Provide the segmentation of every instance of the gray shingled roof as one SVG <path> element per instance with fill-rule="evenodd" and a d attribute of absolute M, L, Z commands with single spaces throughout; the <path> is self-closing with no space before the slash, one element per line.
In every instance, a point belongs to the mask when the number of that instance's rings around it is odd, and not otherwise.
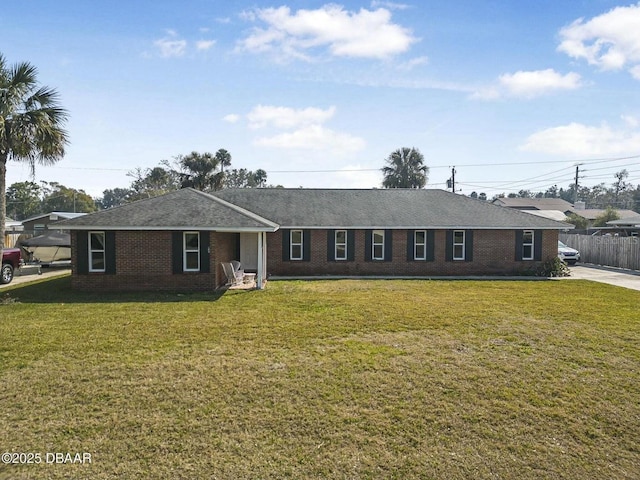
<path fill-rule="evenodd" d="M 394 189 L 355 190 L 351 189 L 230 189 L 208 194 L 192 189 L 182 189 L 164 195 L 56 223 L 62 229 L 113 229 L 146 230 L 190 229 L 228 231 L 274 231 L 279 227 L 331 228 L 335 227 L 368 228 L 469 228 L 492 229 L 573 229 L 572 225 L 540 217 L 440 190 Z"/>
<path fill-rule="evenodd" d="M 246 230 L 251 231 L 275 231 L 277 226 L 268 220 L 208 194 L 190 188 L 186 188 L 153 198 L 141 200 L 121 206 L 72 219 L 56 222 L 56 227 L 67 229 L 88 229 L 151 230 L 188 229 L 230 231 Z"/>
<path fill-rule="evenodd" d="M 573 225 L 540 217 L 440 190 L 424 189 L 381 189 L 365 190 L 343 189 L 227 189 L 212 194 L 217 197 L 240 206 L 274 222 L 285 228 L 293 227 L 326 228 L 332 227 L 393 228 L 429 228 L 536 229 L 571 229 Z"/>
<path fill-rule="evenodd" d="M 492 202 L 503 206 L 520 209 L 556 210 L 564 212 L 571 210 L 573 210 L 573 205 L 565 200 L 558 198 L 518 198 L 500 197 Z"/>

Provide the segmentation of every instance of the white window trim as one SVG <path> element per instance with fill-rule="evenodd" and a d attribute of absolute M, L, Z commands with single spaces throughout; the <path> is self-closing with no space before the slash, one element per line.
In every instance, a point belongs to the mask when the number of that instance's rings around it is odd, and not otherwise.
<path fill-rule="evenodd" d="M 535 255 L 534 250 L 535 238 L 534 231 L 532 230 L 527 230 L 523 231 L 522 254 L 522 260 L 534 260 Z M 530 246 L 531 248 L 530 252 L 531 250 L 530 256 L 526 257 L 524 253 L 525 251 L 525 246 Z M 531 242 L 525 242 L 524 237 L 529 233 L 531 236 Z"/>
<path fill-rule="evenodd" d="M 385 230 L 373 230 L 371 236 L 372 234 L 371 241 L 372 241 L 371 246 L 372 250 L 371 255 L 372 260 L 384 260 L 385 250 Z M 379 245 L 383 246 L 381 249 L 382 253 L 380 257 L 375 257 L 375 247 Z M 376 233 L 378 233 L 382 238 L 382 242 L 375 243 L 375 239 Z"/>
<path fill-rule="evenodd" d="M 88 263 L 89 261 L 88 270 L 90 272 L 106 272 L 106 235 L 104 231 L 90 231 L 88 235 Z M 101 269 L 93 269 L 93 253 L 102 253 L 103 259 L 103 263 L 104 267 Z M 103 249 L 93 249 L 91 239 L 94 234 L 102 235 L 103 243 Z"/>
<path fill-rule="evenodd" d="M 425 230 L 417 230 L 415 231 L 414 232 L 414 260 L 426 260 L 427 252 L 427 231 Z M 423 256 L 419 257 L 417 254 L 417 248 L 420 244 L 424 247 L 424 251 Z M 417 235 L 418 233 L 422 233 L 424 237 L 424 242 L 417 242 Z"/>
<path fill-rule="evenodd" d="M 465 261 L 466 243 L 466 232 L 463 230 L 454 230 L 452 238 L 453 244 L 453 260 L 460 261 Z M 455 252 L 457 246 L 462 246 L 462 256 L 456 257 Z M 456 243 L 455 238 L 458 232 L 462 232 L 462 242 Z"/>
<path fill-rule="evenodd" d="M 304 234 L 303 230 L 296 229 L 298 230 L 291 230 L 290 235 L 290 254 L 289 259 L 292 260 L 299 261 L 303 260 L 304 256 Z M 298 243 L 293 241 L 293 232 L 300 232 L 300 242 Z M 300 256 L 298 257 L 293 255 L 293 246 L 300 246 Z"/>
<path fill-rule="evenodd" d="M 335 243 L 334 252 L 334 260 L 348 260 L 348 237 L 347 230 L 336 230 L 334 234 L 334 245 Z M 344 256 L 338 256 L 338 246 L 344 246 Z M 344 232 L 344 242 L 338 242 L 338 233 Z"/>
<path fill-rule="evenodd" d="M 201 264 L 200 251 L 200 244 L 201 240 L 199 232 L 195 231 L 191 231 L 187 232 L 183 232 L 183 272 L 199 272 Z M 193 253 L 193 252 L 197 253 L 198 264 L 197 268 L 187 268 L 187 253 Z M 186 242 L 186 236 L 196 234 L 198 241 L 198 245 L 196 249 L 188 249 Z"/>

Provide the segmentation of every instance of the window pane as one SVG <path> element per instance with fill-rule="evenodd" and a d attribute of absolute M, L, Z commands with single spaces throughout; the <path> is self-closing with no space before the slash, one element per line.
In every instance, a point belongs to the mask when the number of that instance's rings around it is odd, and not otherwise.
<path fill-rule="evenodd" d="M 464 241 L 464 231 L 454 231 L 454 243 L 463 243 Z"/>
<path fill-rule="evenodd" d="M 295 230 L 291 232 L 291 243 L 298 244 L 302 243 L 302 231 L 298 230 Z"/>
<path fill-rule="evenodd" d="M 532 244 L 533 242 L 533 232 L 531 231 L 525 231 L 523 234 L 523 243 L 528 244 Z"/>
<path fill-rule="evenodd" d="M 346 231 L 336 231 L 336 244 L 343 243 L 341 244 L 346 243 Z"/>
<path fill-rule="evenodd" d="M 292 245 L 291 250 L 291 258 L 294 259 L 301 259 L 302 257 L 302 246 L 300 245 Z"/>
<path fill-rule="evenodd" d="M 187 252 L 186 255 L 186 262 L 185 269 L 188 270 L 198 270 L 199 268 L 199 256 L 198 252 Z"/>
<path fill-rule="evenodd" d="M 92 252 L 91 259 L 91 270 L 96 271 L 98 271 L 105 270 L 105 266 L 104 253 L 102 252 Z"/>
<path fill-rule="evenodd" d="M 463 259 L 464 257 L 464 252 L 463 245 L 454 245 L 454 258 L 457 259 Z"/>
<path fill-rule="evenodd" d="M 381 231 L 374 231 L 373 234 L 373 243 L 376 244 L 382 244 L 384 240 L 384 233 Z"/>
<path fill-rule="evenodd" d="M 104 250 L 104 233 L 91 233 L 91 250 Z"/>
<path fill-rule="evenodd" d="M 186 233 L 185 236 L 185 249 L 188 250 L 197 250 L 199 247 L 199 241 L 198 236 L 200 236 L 196 233 Z"/>
<path fill-rule="evenodd" d="M 345 259 L 346 257 L 346 249 L 345 245 L 336 245 L 336 259 Z"/>
<path fill-rule="evenodd" d="M 532 259 L 533 257 L 533 249 L 531 245 L 526 245 L 524 246 L 523 247 L 523 259 Z"/>
<path fill-rule="evenodd" d="M 424 244 L 425 242 L 425 232 L 423 231 L 416 231 L 415 234 L 415 244 Z"/>
<path fill-rule="evenodd" d="M 424 259 L 425 257 L 425 249 L 424 245 L 422 245 L 416 244 L 415 249 L 415 258 L 418 259 Z"/>
<path fill-rule="evenodd" d="M 383 246 L 381 245 L 374 245 L 373 250 L 373 257 L 376 259 L 382 259 L 383 257 Z"/>

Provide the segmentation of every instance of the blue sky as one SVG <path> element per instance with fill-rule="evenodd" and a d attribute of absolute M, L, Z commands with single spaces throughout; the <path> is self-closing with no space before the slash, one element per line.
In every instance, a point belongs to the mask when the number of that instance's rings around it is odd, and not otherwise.
<path fill-rule="evenodd" d="M 56 181 L 99 197 L 104 189 L 129 186 L 131 169 L 153 167 L 182 153 L 229 150 L 234 168 L 266 169 L 269 183 L 293 187 L 379 187 L 385 158 L 399 147 L 419 147 L 430 169 L 428 188 L 445 188 L 453 166 L 461 193 L 486 192 L 488 196 L 522 189 L 543 190 L 555 184 L 567 187 L 580 163 L 582 185 L 614 182 L 613 174 L 626 167 L 634 184 L 640 183 L 640 4 L 604 0 L 472 1 L 361 2 L 170 0 L 139 1 L 7 0 L 0 11 L 0 50 L 10 63 L 26 60 L 38 67 L 41 83 L 57 89 L 70 115 L 68 126 L 71 142 L 64 159 L 53 167 L 37 167 L 35 180 Z M 9 163 L 7 184 L 31 179 L 29 169 L 20 163 Z"/>

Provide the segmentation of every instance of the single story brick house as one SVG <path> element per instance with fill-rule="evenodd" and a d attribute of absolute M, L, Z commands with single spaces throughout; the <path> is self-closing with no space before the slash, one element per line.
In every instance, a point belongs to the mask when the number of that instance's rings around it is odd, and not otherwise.
<path fill-rule="evenodd" d="M 257 287 L 261 288 L 268 275 L 287 276 L 409 276 L 504 275 L 525 273 L 557 255 L 558 233 L 571 225 L 439 190 L 423 189 L 230 189 L 209 194 L 189 188 L 58 223 L 59 227 L 72 231 L 72 283 L 74 288 L 92 290 L 212 290 L 227 283 L 220 263 L 238 259 L 247 271 L 256 271 Z"/>

